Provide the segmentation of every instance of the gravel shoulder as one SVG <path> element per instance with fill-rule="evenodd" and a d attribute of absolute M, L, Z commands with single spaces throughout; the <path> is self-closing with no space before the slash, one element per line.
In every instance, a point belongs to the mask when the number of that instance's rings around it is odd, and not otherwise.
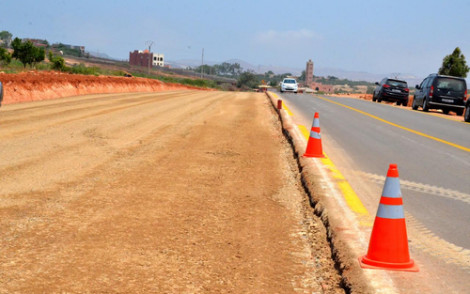
<path fill-rule="evenodd" d="M 283 136 L 277 115 L 264 94 L 190 91 L 152 93 L 94 95 L 4 106 L 0 112 L 0 175 L 1 179 L 0 202 L 0 293 L 20 292 L 25 293 L 92 292 L 101 293 L 345 293 L 339 286 L 340 277 L 334 267 L 322 222 L 315 217 L 303 190 L 291 147 Z"/>

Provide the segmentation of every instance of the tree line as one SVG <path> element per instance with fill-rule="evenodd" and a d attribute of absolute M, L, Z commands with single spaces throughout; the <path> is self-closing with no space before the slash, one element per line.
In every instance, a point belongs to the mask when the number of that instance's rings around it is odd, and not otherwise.
<path fill-rule="evenodd" d="M 238 78 L 243 71 L 243 70 L 239 63 L 232 63 L 224 62 L 220 64 L 216 64 L 212 66 L 206 64 L 192 69 L 193 71 L 203 73 L 201 74 L 208 75 L 214 75 L 232 78 Z"/>

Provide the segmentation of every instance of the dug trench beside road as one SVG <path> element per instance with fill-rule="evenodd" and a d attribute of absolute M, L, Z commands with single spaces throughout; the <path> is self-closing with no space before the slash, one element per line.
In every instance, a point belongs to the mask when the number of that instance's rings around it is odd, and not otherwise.
<path fill-rule="evenodd" d="M 335 269 L 323 224 L 314 214 L 303 188 L 291 147 L 283 136 L 277 115 L 264 94 L 191 91 L 150 93 L 91 95 L 28 103 L 6 105 L 0 109 L 0 293 L 230 293 L 345 293 L 340 286 L 341 278 Z"/>

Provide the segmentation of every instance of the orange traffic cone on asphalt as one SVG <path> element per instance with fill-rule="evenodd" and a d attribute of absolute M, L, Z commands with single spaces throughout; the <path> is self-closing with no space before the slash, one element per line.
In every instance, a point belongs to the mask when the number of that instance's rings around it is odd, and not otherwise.
<path fill-rule="evenodd" d="M 359 258 L 360 264 L 362 268 L 368 268 L 407 271 L 418 271 L 418 268 L 410 257 L 409 252 L 402 196 L 400 187 L 398 170 L 396 164 L 390 164 L 374 224 L 372 231 L 367 255 Z"/>
<path fill-rule="evenodd" d="M 314 115 L 314 119 L 311 130 L 309 139 L 307 145 L 306 151 L 304 155 L 302 156 L 307 157 L 324 157 L 322 149 L 322 145 L 320 131 L 319 113 L 317 111 Z"/>

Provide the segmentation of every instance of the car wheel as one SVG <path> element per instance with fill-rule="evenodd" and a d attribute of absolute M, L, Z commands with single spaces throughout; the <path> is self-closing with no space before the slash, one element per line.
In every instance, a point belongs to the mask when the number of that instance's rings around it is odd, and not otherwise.
<path fill-rule="evenodd" d="M 464 118 L 465 122 L 470 122 L 470 104 L 466 106 Z"/>
<path fill-rule="evenodd" d="M 448 113 L 449 115 L 449 109 L 443 109 L 443 111 L 442 109 L 443 113 L 447 115 Z"/>
<path fill-rule="evenodd" d="M 402 106 L 407 107 L 408 105 L 408 99 L 407 99 L 403 101 L 402 102 Z"/>
<path fill-rule="evenodd" d="M 375 94 L 373 94 L 372 99 L 373 102 L 376 102 L 377 98 L 376 98 Z"/>
<path fill-rule="evenodd" d="M 429 110 L 429 106 L 427 100 L 427 98 L 424 98 L 423 101 L 423 107 L 422 105 L 423 111 L 428 112 Z"/>
<path fill-rule="evenodd" d="M 381 103 L 382 99 L 382 96 L 381 98 L 380 93 L 377 97 L 377 102 L 380 103 Z"/>
<path fill-rule="evenodd" d="M 456 116 L 461 116 L 463 113 L 463 109 L 458 109 L 460 110 L 456 110 L 455 113 L 458 115 Z"/>
<path fill-rule="evenodd" d="M 416 97 L 413 97 L 412 105 L 412 109 L 414 110 L 417 110 L 418 108 L 418 106 L 416 102 Z"/>

